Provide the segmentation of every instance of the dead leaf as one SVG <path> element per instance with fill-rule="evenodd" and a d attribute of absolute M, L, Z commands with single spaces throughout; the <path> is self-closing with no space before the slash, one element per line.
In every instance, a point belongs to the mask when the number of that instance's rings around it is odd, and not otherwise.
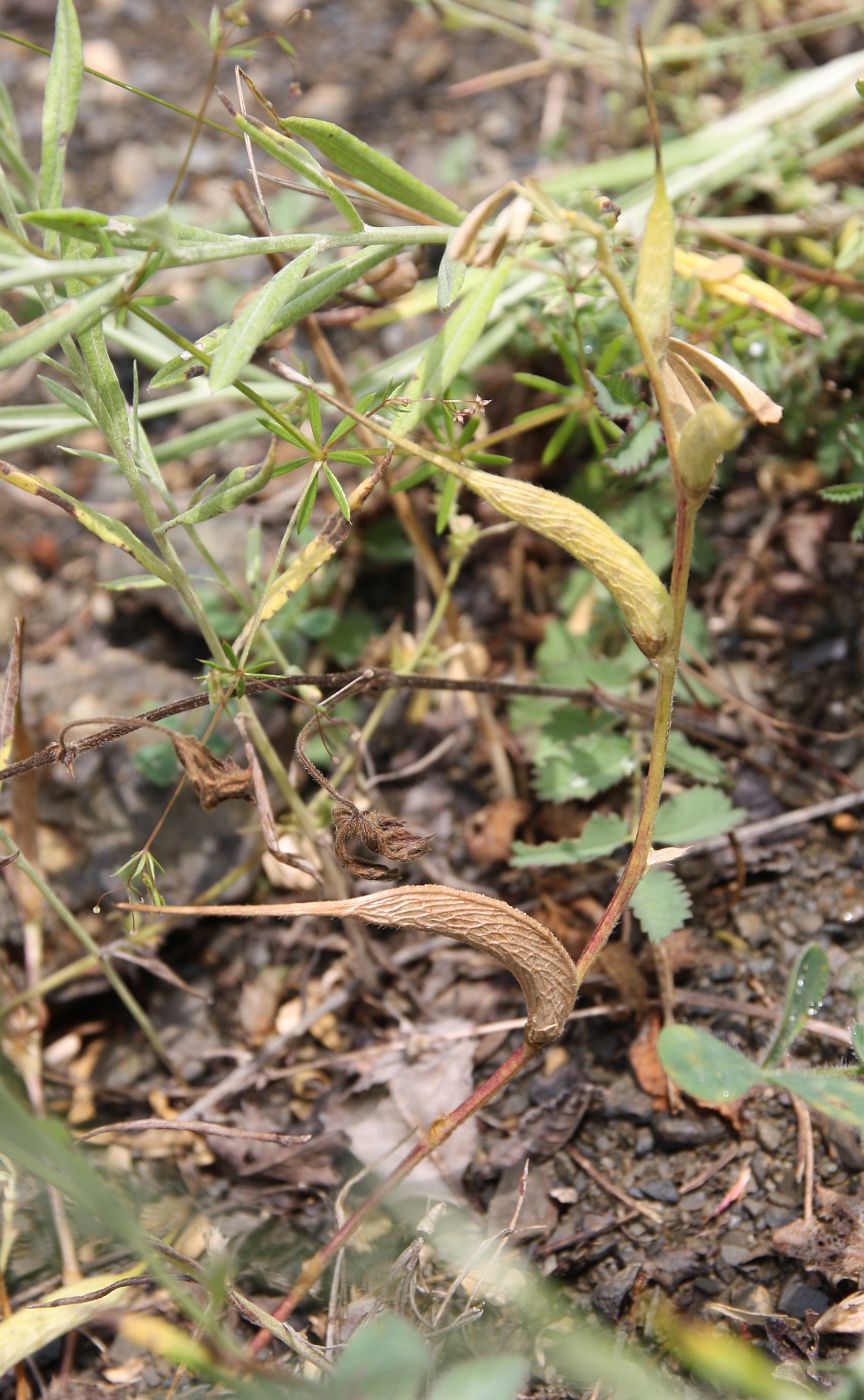
<path fill-rule="evenodd" d="M 734 304 L 752 307 L 792 327 L 802 333 L 822 338 L 825 334 L 822 324 L 816 317 L 796 305 L 774 286 L 746 272 L 741 256 L 729 254 L 716 258 L 676 248 L 674 257 L 675 269 L 679 276 L 697 278 L 708 292 Z"/>
<path fill-rule="evenodd" d="M 645 1018 L 638 1034 L 628 1049 L 628 1058 L 639 1087 L 652 1098 L 654 1108 L 665 1110 L 669 1104 L 667 1078 L 659 1058 L 657 1043 L 662 1023 L 660 1014 L 655 1012 Z"/>
<path fill-rule="evenodd" d="M 835 1333 L 859 1334 L 864 1333 L 864 1290 L 859 1290 L 849 1295 L 825 1311 L 813 1325 L 813 1330 L 818 1333 L 828 1332 Z"/>
<path fill-rule="evenodd" d="M 409 862 L 428 852 L 434 840 L 434 836 L 419 836 L 412 833 L 399 818 L 374 810 L 363 812 L 352 804 L 341 802 L 334 806 L 331 817 L 334 831 L 333 852 L 339 863 L 351 874 L 360 879 L 381 880 L 394 878 L 394 873 L 390 868 L 377 863 L 361 860 L 351 855 L 348 850 L 349 841 L 357 840 L 370 850 L 399 863 Z"/>
<path fill-rule="evenodd" d="M 671 348 L 701 374 L 728 392 L 760 423 L 769 424 L 777 422 L 781 419 L 783 411 L 781 406 L 747 376 L 720 358 L 711 354 L 700 346 L 671 337 L 669 344 Z"/>
<path fill-rule="evenodd" d="M 221 760 L 194 737 L 170 732 L 170 737 L 179 761 L 203 808 L 208 811 L 226 800 L 237 798 L 254 803 L 250 769 L 242 769 L 229 757 Z"/>
<path fill-rule="evenodd" d="M 509 859 L 513 840 L 517 829 L 530 813 L 530 805 L 526 800 L 515 798 L 501 798 L 488 804 L 472 815 L 465 824 L 465 842 L 471 860 L 482 866 L 503 862 Z"/>
<path fill-rule="evenodd" d="M 817 1189 L 817 1200 L 814 1218 L 810 1222 L 799 1219 L 777 1228 L 772 1235 L 774 1246 L 783 1254 L 801 1261 L 807 1269 L 817 1270 L 834 1282 L 845 1279 L 857 1279 L 864 1269 L 864 1200 L 838 1192 L 827 1187 Z"/>

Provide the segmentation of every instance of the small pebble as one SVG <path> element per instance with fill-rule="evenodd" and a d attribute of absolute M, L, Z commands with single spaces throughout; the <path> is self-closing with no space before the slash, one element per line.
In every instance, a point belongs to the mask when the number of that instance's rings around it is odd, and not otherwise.
<path fill-rule="evenodd" d="M 777 1305 L 778 1311 L 803 1320 L 807 1311 L 814 1311 L 820 1314 L 824 1312 L 829 1304 L 829 1298 L 819 1290 L 811 1287 L 798 1279 L 793 1278 L 788 1281 L 782 1291 Z"/>
<path fill-rule="evenodd" d="M 758 947 L 769 937 L 769 930 L 762 915 L 753 910 L 741 910 L 735 913 L 735 923 L 739 935 L 752 945 Z"/>
<path fill-rule="evenodd" d="M 660 1203 L 677 1204 L 679 1199 L 678 1191 L 674 1183 L 667 1179 L 656 1178 L 640 1183 L 641 1194 Z"/>
<path fill-rule="evenodd" d="M 780 1146 L 784 1136 L 782 1128 L 774 1120 L 761 1120 L 756 1126 L 756 1135 L 762 1147 L 768 1152 L 775 1153 Z"/>

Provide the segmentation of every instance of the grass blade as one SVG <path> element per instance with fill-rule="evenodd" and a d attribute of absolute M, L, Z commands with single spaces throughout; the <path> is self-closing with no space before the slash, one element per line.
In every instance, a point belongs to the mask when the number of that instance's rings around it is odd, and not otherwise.
<path fill-rule="evenodd" d="M 31 358 L 52 348 L 64 336 L 81 331 L 89 323 L 100 320 L 103 311 L 121 289 L 125 277 L 118 276 L 63 304 L 24 326 L 0 334 L 0 371 L 13 368 Z"/>

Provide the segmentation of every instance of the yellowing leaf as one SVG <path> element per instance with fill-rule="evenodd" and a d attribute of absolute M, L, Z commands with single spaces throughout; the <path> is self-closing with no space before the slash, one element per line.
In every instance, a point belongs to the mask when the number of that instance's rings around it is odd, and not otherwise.
<path fill-rule="evenodd" d="M 675 270 L 680 276 L 698 279 L 708 292 L 737 305 L 752 307 L 789 325 L 802 333 L 822 337 L 825 333 L 821 322 L 808 312 L 798 307 L 776 288 L 744 271 L 742 259 L 736 255 L 728 255 L 714 259 L 701 254 L 676 248 L 674 255 Z"/>
<path fill-rule="evenodd" d="M 49 1307 L 23 1307 L 0 1322 L 0 1373 L 4 1372 L 38 1351 L 49 1343 L 71 1331 L 81 1327 L 98 1314 L 129 1306 L 130 1295 L 125 1288 L 113 1290 L 103 1297 L 93 1298 L 93 1294 L 127 1277 L 132 1277 L 138 1271 L 128 1271 L 124 1274 L 101 1274 L 56 1289 L 39 1300 L 43 1304 L 58 1299 L 74 1300 Z M 79 1297 L 86 1297 L 88 1301 L 73 1301 Z"/>
<path fill-rule="evenodd" d="M 783 408 L 742 372 L 700 347 L 673 337 L 669 343 L 670 348 L 697 371 L 731 394 L 751 416 L 761 423 L 766 424 L 778 422 L 782 416 Z"/>

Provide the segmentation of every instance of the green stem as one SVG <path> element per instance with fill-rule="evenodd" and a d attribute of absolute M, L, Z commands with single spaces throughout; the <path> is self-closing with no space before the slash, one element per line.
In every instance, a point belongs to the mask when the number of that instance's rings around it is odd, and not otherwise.
<path fill-rule="evenodd" d="M 97 963 L 109 983 L 140 1028 L 151 1046 L 173 1075 L 182 1078 L 161 1041 L 150 1019 L 90 934 L 55 893 L 39 872 L 17 848 L 5 829 L 0 826 L 0 843 L 11 854 L 17 853 L 16 866 L 36 888 L 43 898 Z M 4 1006 L 3 1015 L 9 1009 Z M 28 996 L 32 994 L 32 987 L 28 992 Z"/>

